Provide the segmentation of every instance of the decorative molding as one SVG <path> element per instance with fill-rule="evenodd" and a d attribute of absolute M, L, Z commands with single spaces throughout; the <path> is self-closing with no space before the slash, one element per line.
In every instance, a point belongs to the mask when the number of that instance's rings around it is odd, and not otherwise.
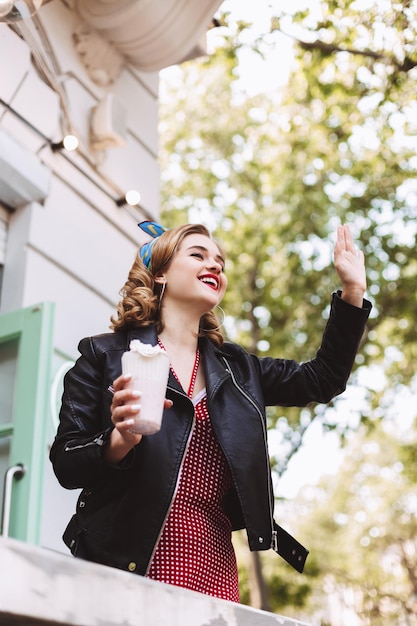
<path fill-rule="evenodd" d="M 92 109 L 90 117 L 90 144 L 92 149 L 98 151 L 104 150 L 108 148 L 126 147 L 126 111 L 121 102 L 118 101 L 111 92 L 108 92 L 100 102 Z"/>
<path fill-rule="evenodd" d="M 126 63 L 125 57 L 106 39 L 103 36 L 87 23 L 81 23 L 73 30 L 73 39 L 75 48 L 79 55 L 92 81 L 103 87 L 109 86 L 117 79 Z"/>
<path fill-rule="evenodd" d="M 85 23 L 101 34 L 134 67 L 143 71 L 155 72 L 163 68 L 206 53 L 205 44 L 205 34 L 210 26 L 215 12 L 221 4 L 223 0 L 74 0 L 74 7 Z M 103 63 L 99 52 L 95 59 L 96 65 L 98 60 Z"/>

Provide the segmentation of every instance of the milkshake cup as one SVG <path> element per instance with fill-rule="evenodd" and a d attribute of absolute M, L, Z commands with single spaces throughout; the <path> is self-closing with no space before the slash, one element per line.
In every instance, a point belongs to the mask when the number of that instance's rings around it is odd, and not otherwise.
<path fill-rule="evenodd" d="M 158 345 L 145 344 L 138 340 L 131 340 L 130 349 L 122 355 L 122 373 L 133 376 L 125 388 L 141 391 L 140 399 L 131 400 L 130 405 L 140 403 L 141 407 L 139 414 L 134 418 L 135 422 L 130 430 L 135 433 L 147 435 L 155 433 L 160 430 L 170 366 L 170 362 L 167 352 Z"/>

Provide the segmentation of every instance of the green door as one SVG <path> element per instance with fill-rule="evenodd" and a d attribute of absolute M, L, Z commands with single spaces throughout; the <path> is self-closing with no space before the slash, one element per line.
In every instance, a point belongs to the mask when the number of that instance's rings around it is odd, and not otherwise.
<path fill-rule="evenodd" d="M 39 544 L 42 500 L 43 472 L 48 453 L 46 439 L 49 406 L 48 402 L 50 387 L 50 366 L 52 354 L 53 324 L 53 303 L 44 303 L 14 312 L 0 315 L 0 452 L 1 529 L 3 535 L 35 544 Z"/>

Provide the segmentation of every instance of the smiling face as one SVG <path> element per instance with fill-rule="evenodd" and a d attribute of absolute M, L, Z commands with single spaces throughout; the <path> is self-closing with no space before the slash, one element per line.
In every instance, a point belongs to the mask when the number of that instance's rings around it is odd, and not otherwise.
<path fill-rule="evenodd" d="M 167 287 L 164 298 L 167 305 L 170 300 L 186 303 L 191 303 L 199 308 L 201 312 L 208 311 L 221 301 L 227 286 L 227 281 L 224 271 L 224 259 L 216 243 L 208 237 L 202 234 L 190 234 L 183 239 L 164 275 Z"/>

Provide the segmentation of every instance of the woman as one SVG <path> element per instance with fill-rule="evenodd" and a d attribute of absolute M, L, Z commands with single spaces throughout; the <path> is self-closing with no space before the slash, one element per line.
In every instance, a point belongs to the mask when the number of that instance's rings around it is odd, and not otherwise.
<path fill-rule="evenodd" d="M 363 297 L 366 285 L 363 253 L 356 251 L 348 226 L 339 226 L 333 259 L 343 289 L 332 297 L 331 313 L 316 358 L 304 363 L 251 355 L 234 343 L 224 342 L 213 310 L 221 300 L 227 287 L 223 252 L 203 225 L 187 225 L 167 230 L 153 223 L 139 225 L 155 237 L 140 249 L 123 288 L 117 314 L 111 321 L 114 332 L 83 339 L 79 345 L 81 356 L 66 376 L 58 432 L 50 452 L 56 477 L 65 488 L 82 488 L 75 513 L 64 534 L 64 541 L 76 556 L 233 601 L 239 602 L 237 567 L 231 540 L 232 530 L 246 528 L 250 550 L 275 549 L 301 572 L 308 552 L 273 521 L 274 506 L 266 436 L 265 405 L 304 406 L 312 402 L 326 403 L 344 391 L 371 306 Z M 145 437 L 131 431 L 133 415 L 140 412 L 140 391 L 125 388 L 131 377 L 121 375 L 121 357 L 132 339 L 164 347 L 170 356 L 171 367 L 161 431 Z"/>

